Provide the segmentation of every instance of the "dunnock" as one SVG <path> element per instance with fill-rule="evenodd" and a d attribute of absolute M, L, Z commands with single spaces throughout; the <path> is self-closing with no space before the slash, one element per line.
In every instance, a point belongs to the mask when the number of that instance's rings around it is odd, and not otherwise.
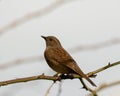
<path fill-rule="evenodd" d="M 91 80 L 84 74 L 75 61 L 70 55 L 62 46 L 58 39 L 57 38 L 53 36 L 49 36 L 45 37 L 46 36 L 40 36 L 45 39 L 46 43 L 46 49 L 44 53 L 45 58 L 48 64 L 52 69 L 58 73 L 65 74 L 71 74 L 69 73 L 77 74 L 84 78 L 94 86 L 96 86 L 93 82 L 92 80 Z"/>

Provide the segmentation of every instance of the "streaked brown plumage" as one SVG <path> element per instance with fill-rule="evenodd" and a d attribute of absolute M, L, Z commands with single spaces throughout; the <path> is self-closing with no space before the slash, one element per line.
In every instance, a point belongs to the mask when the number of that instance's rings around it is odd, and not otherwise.
<path fill-rule="evenodd" d="M 62 46 L 57 38 L 53 36 L 46 36 L 48 37 L 42 36 L 42 38 L 44 38 L 46 42 L 46 49 L 44 55 L 46 60 L 48 64 L 52 69 L 58 73 L 66 74 L 73 73 L 78 74 L 82 77 L 84 78 L 94 86 L 97 86 L 92 82 L 93 81 L 89 79 L 82 71 L 74 60 L 70 55 Z"/>

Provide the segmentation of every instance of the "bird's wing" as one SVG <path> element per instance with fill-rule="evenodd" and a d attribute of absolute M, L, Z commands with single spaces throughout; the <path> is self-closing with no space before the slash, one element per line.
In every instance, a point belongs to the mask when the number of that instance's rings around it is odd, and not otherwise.
<path fill-rule="evenodd" d="M 70 72 L 73 73 L 71 72 L 76 73 L 83 77 L 87 80 L 94 86 L 96 86 L 93 81 L 92 81 L 85 75 L 77 64 L 74 60 L 69 54 L 69 53 L 62 48 L 54 48 L 51 50 L 51 54 L 48 55 L 51 55 L 51 59 L 52 59 L 60 65 L 62 65 L 60 64 L 64 65 L 62 67 L 60 66 L 59 65 L 59 69 L 60 67 L 63 69 L 64 68 L 66 70 L 70 69 L 69 73 Z M 53 53 L 55 54 L 52 54 Z"/>
<path fill-rule="evenodd" d="M 54 57 L 58 62 L 66 67 L 70 68 L 71 69 L 76 73 L 82 76 L 84 75 L 84 74 L 77 64 L 67 51 L 66 51 L 62 48 L 57 48 L 53 51 L 56 52 L 56 56 L 54 56 Z"/>
<path fill-rule="evenodd" d="M 68 62 L 64 63 L 61 64 L 63 64 L 69 68 L 73 70 L 73 71 L 81 76 L 84 76 L 84 74 L 80 68 L 76 63 L 73 59 L 73 62 L 71 59 L 71 62 L 66 63 Z"/>

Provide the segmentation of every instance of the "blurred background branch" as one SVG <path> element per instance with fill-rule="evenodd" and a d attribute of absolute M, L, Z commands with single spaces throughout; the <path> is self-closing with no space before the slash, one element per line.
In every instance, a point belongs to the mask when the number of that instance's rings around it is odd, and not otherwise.
<path fill-rule="evenodd" d="M 59 82 L 58 91 L 57 96 L 60 96 L 62 92 L 62 88 L 63 82 L 64 81 Z"/>
<path fill-rule="evenodd" d="M 108 47 L 115 45 L 120 44 L 120 38 L 112 38 L 112 39 L 104 41 L 100 43 L 93 44 L 89 45 L 81 45 L 71 49 L 70 51 L 72 52 L 76 52 L 76 53 L 80 51 L 86 51 L 95 50 L 103 48 Z"/>
<path fill-rule="evenodd" d="M 53 11 L 57 8 L 61 6 L 63 4 L 74 1 L 79 1 L 77 0 L 54 0 L 54 2 L 53 2 L 46 7 L 35 12 L 30 13 L 26 15 L 25 15 L 22 17 L 16 20 L 15 20 L 9 24 L 4 26 L 3 28 L 0 28 L 0 36 L 4 34 L 10 30 L 22 24 L 31 20 L 31 19 L 35 19 L 41 16 L 43 16 L 47 14 L 48 14 Z"/>
<path fill-rule="evenodd" d="M 96 50 L 102 48 L 109 47 L 115 45 L 120 44 L 120 38 L 113 38 L 115 39 L 111 39 L 100 43 L 88 45 L 83 45 L 75 47 L 70 49 L 70 51 L 74 53 L 82 51 L 87 51 L 88 49 L 88 51 L 92 50 Z M 31 56 L 33 57 L 29 56 L 31 57 L 26 57 L 18 59 L 13 60 L 5 63 L 1 63 L 0 65 L 0 69 L 3 69 L 12 67 L 20 65 L 20 64 L 29 62 L 32 63 L 30 62 L 35 62 L 44 60 L 43 55 L 39 55 L 41 56 Z"/>
<path fill-rule="evenodd" d="M 0 84 L 4 84 L 0 86 L 9 85 L 9 84 L 17 82 L 24 82 L 32 80 L 38 80 L 39 76 L 35 76 L 32 74 L 33 77 L 27 78 L 26 74 L 21 76 L 20 77 L 19 71 L 24 70 L 24 71 L 20 73 L 22 74 L 26 72 L 27 76 L 28 76 L 28 73 L 34 73 L 36 74 L 36 67 L 34 71 L 28 68 L 31 68 L 31 66 L 21 66 L 23 67 L 27 68 L 25 69 L 17 68 L 16 67 L 12 69 L 3 71 L 2 69 L 5 69 L 16 66 L 23 64 L 34 63 L 44 60 L 43 55 L 38 55 L 32 56 L 26 55 L 29 57 L 15 58 L 21 56 L 20 52 L 15 52 L 11 50 L 11 46 L 13 44 L 17 44 L 14 46 L 18 46 L 17 43 L 18 43 L 16 39 L 20 35 L 16 35 L 19 31 L 22 35 L 20 36 L 26 36 L 24 35 L 31 33 L 31 29 L 35 30 L 33 29 L 39 30 L 39 34 L 53 34 L 51 31 L 55 30 L 54 34 L 58 33 L 57 34 L 64 37 L 65 36 L 76 34 L 80 34 L 79 35 L 78 41 L 84 39 L 82 38 L 85 34 L 86 40 L 91 38 L 91 36 L 93 41 L 97 40 L 96 41 L 100 40 L 104 42 L 100 42 L 93 44 L 80 45 L 80 43 L 78 43 L 79 45 L 75 47 L 71 48 L 69 48 L 69 51 L 73 53 L 78 53 L 81 51 L 92 51 L 117 45 L 118 44 L 120 44 L 119 31 L 119 16 L 118 12 L 119 6 L 119 2 L 116 3 L 116 1 L 113 2 L 105 0 L 103 4 L 103 1 L 91 1 L 87 0 L 89 1 L 85 2 L 76 3 L 71 6 L 67 6 L 68 8 L 64 7 L 65 11 L 61 8 L 63 13 L 61 17 L 61 10 L 58 10 L 57 16 L 55 12 L 52 18 L 51 17 L 45 22 L 43 18 L 44 23 L 40 22 L 38 26 L 39 26 L 44 29 L 38 29 L 31 24 L 32 25 L 27 26 L 26 30 L 27 28 L 28 33 L 25 31 L 25 27 L 24 29 L 22 25 L 22 32 L 21 32 L 21 30 L 14 31 L 15 35 L 11 38 L 7 38 L 7 36 L 1 40 L 1 46 L 3 46 L 0 51 L 6 51 L 7 49 L 7 52 L 5 52 L 1 53 L 1 60 L 7 60 L 4 62 L 0 62 L 1 80 Z M 1 6 L 1 24 L 7 23 L 2 27 L 0 27 L 0 37 L 8 32 L 12 33 L 11 30 L 17 27 L 34 19 L 38 19 L 43 16 L 45 16 L 52 12 L 63 5 L 64 4 L 68 4 L 70 1 L 70 3 L 74 1 L 83 1 L 81 0 L 53 0 L 49 5 L 40 9 L 39 8 L 35 11 L 28 13 L 25 15 L 17 19 L 14 18 L 16 18 L 18 14 L 16 12 L 20 13 L 25 9 L 29 8 L 29 10 L 34 9 L 33 7 L 34 7 L 38 8 L 32 4 L 31 8 L 27 7 L 32 2 L 28 2 L 24 5 L 22 0 L 22 4 L 26 8 L 22 8 L 21 12 L 18 12 L 19 8 L 14 5 L 15 1 L 12 1 L 13 5 L 11 4 L 7 1 L 8 5 L 3 5 L 4 7 Z M 3 96 L 12 96 L 17 94 L 21 92 L 22 94 L 23 91 L 20 91 L 28 84 L 31 88 L 31 89 L 25 88 L 28 90 L 24 90 L 27 91 L 31 94 L 29 91 L 33 90 L 34 86 L 40 87 L 37 89 L 39 94 L 40 94 L 44 91 L 43 90 L 39 90 L 43 84 L 38 84 L 39 82 L 34 83 L 32 82 L 28 83 L 21 86 L 17 83 L 16 86 L 10 86 L 6 87 L 8 91 L 4 90 L 3 92 L 4 87 L 1 88 L 1 92 L 0 95 Z M 119 60 L 119 55 L 118 57 L 119 51 L 118 45 L 117 48 L 114 48 L 110 49 L 109 54 L 104 50 L 105 53 L 101 54 L 107 57 L 103 59 L 103 58 L 99 61 L 97 61 L 98 58 L 102 58 L 100 56 L 95 58 L 97 60 L 94 60 L 95 64 L 105 64 L 103 63 L 105 60 L 113 61 L 111 60 L 115 61 Z M 118 81 L 109 83 L 105 83 L 99 86 L 94 90 L 92 90 L 96 93 L 97 93 L 107 88 L 113 87 L 114 86 L 120 84 L 120 83 L 119 79 Z M 111 67 L 113 66 L 108 64 L 107 66 L 103 67 L 103 70 L 99 69 L 92 72 L 88 73 L 88 75 L 92 75 L 96 72 L 104 71 L 106 67 Z M 57 96 L 60 96 L 62 87 L 64 89 L 65 86 L 61 87 L 62 83 L 60 82 L 58 87 L 58 92 Z M 48 95 L 52 96 L 50 94 L 50 90 L 51 90 L 55 92 L 56 91 L 51 89 L 53 85 L 49 88 L 47 92 L 45 88 L 44 88 L 47 94 Z M 4 58 L 9 58 L 10 54 L 12 56 L 13 55 L 14 60 L 8 59 L 11 61 L 6 61 L 9 60 Z M 16 40 L 16 43 L 7 42 L 8 39 L 13 39 L 14 42 Z M 69 92 L 70 88 L 69 89 L 65 91 L 61 94 L 69 93 L 71 95 Z M 19 76 L 19 78 L 12 80 L 9 78 L 17 77 Z M 52 28 L 49 24 L 53 25 L 54 26 L 56 26 L 56 31 L 54 27 Z M 62 21 L 53 22 L 59 18 Z M 110 78 L 112 78 L 108 76 L 112 75 L 109 73 L 109 75 L 105 75 L 106 77 Z M 115 70 L 119 70 L 119 65 L 118 67 L 117 66 Z M 86 38 L 90 33 L 90 38 Z M 23 41 L 19 43 L 23 43 L 24 49 L 25 47 Z M 112 71 L 116 74 L 120 73 L 118 72 Z M 99 37 L 96 33 L 101 35 L 100 38 Z M 35 53 L 34 50 L 29 54 L 34 53 Z M 26 78 L 20 78 L 25 75 Z M 30 70 L 28 72 L 27 74 L 26 69 Z M 12 22 L 8 21 L 12 19 L 13 18 Z M 30 26 L 34 27 L 30 29 L 29 28 Z M 52 20 L 53 18 L 52 24 L 51 24 L 51 18 Z M 52 77 L 45 77 L 49 79 Z M 103 78 L 102 79 L 106 81 L 106 80 L 107 79 Z M 118 94 L 119 92 L 118 88 L 114 90 L 118 90 Z M 7 45 L 8 48 L 4 49 Z M 32 36 L 32 38 L 37 38 L 33 36 Z M 29 48 L 32 46 L 26 46 Z M 110 57 L 106 56 L 110 54 Z M 96 65 L 98 69 L 98 67 L 100 65 Z M 99 82 L 101 79 L 97 79 Z M 8 80 L 8 82 L 7 82 L 3 80 Z M 87 95 L 90 96 L 94 94 L 92 94 Z M 9 54 L 8 50 L 11 51 Z M 116 65 L 120 62 L 114 62 L 117 63 Z M 89 67 L 94 66 L 93 64 Z M 15 6 L 13 7 L 11 9 L 11 6 Z M 56 22 L 59 24 L 57 26 Z M 103 35 L 104 39 L 102 38 L 101 38 Z M 45 84 L 48 83 L 49 82 L 45 82 Z M 64 30 L 59 30 L 59 29 L 63 29 Z M 25 34 L 21 33 L 26 32 Z M 22 47 L 20 46 L 19 46 L 20 49 Z M 103 6 L 101 9 L 101 5 Z M 62 35 L 66 33 L 64 36 Z M 74 36 L 75 38 L 78 36 Z M 112 52 L 114 53 L 116 54 L 112 54 Z M 25 55 L 25 53 L 21 55 Z M 57 79 L 56 77 L 53 79 Z M 37 36 L 37 33 L 33 33 L 36 34 Z M 38 71 L 40 72 L 39 68 Z M 85 29 L 88 28 L 88 30 Z M 112 36 L 109 35 L 112 34 Z M 116 76 L 113 77 L 117 77 L 117 75 Z M 78 78 L 77 75 L 76 78 Z M 76 85 L 75 88 L 77 88 Z M 2 4 L 5 2 L 1 3 Z M 113 7 L 110 6 L 112 5 Z M 94 11 L 97 10 L 99 11 Z M 13 15 L 8 15 L 11 14 Z M 9 19 L 7 18 L 10 17 Z M 74 19 L 73 21 L 71 20 Z M 42 24 L 44 25 L 39 25 Z M 62 27 L 60 26 L 63 25 Z M 72 26 L 71 28 L 69 27 Z M 10 33 L 9 36 L 11 35 Z M 86 59 L 86 54 L 85 57 Z M 39 75 L 42 76 L 44 75 Z M 72 82 L 75 83 L 77 82 Z M 32 86 L 30 85 L 33 84 Z M 81 91 L 80 94 L 82 93 Z"/>
<path fill-rule="evenodd" d="M 50 92 L 51 89 L 55 83 L 54 81 L 47 90 L 44 96 L 48 96 Z"/>
<path fill-rule="evenodd" d="M 117 85 L 120 85 L 120 80 L 116 81 L 106 84 L 108 83 L 104 83 L 99 86 L 99 87 L 94 90 L 96 93 L 104 90 L 108 88 L 113 87 Z M 93 94 L 88 94 L 88 96 L 93 96 Z"/>

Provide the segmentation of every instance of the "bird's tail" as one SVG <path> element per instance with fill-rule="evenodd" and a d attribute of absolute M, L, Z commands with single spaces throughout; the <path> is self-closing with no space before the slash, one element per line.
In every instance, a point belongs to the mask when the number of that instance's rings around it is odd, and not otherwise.
<path fill-rule="evenodd" d="M 88 77 L 85 75 L 82 77 L 84 78 L 92 85 L 96 87 L 95 83 Z"/>

